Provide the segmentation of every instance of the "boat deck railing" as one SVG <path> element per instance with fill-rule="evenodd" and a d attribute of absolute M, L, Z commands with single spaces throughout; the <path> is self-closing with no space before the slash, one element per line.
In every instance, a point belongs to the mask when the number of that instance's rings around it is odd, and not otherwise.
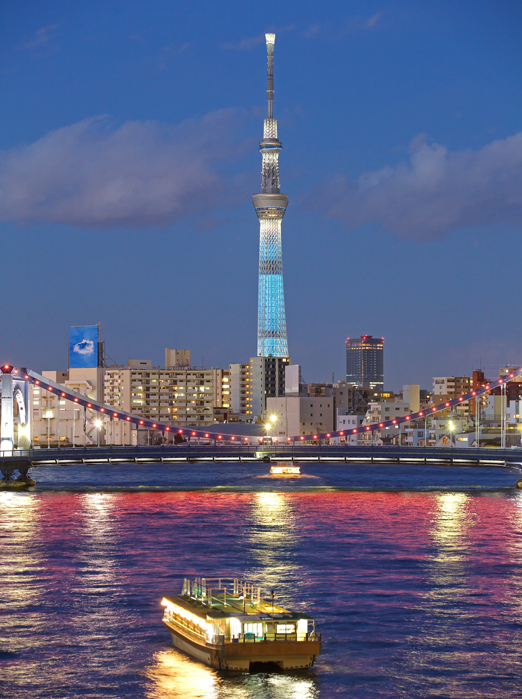
<path fill-rule="evenodd" d="M 221 645 L 224 643 L 252 643 L 269 642 L 294 641 L 302 642 L 321 641 L 321 634 L 316 632 L 308 633 L 266 633 L 260 637 L 253 634 L 244 634 L 240 637 L 233 637 L 221 635 L 212 637 L 211 643 L 215 645 Z"/>

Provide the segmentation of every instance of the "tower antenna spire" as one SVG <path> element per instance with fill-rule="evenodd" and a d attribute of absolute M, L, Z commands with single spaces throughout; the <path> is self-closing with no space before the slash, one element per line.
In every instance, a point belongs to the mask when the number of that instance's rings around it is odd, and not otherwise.
<path fill-rule="evenodd" d="M 273 97 L 274 93 L 273 72 L 273 58 L 275 39 L 275 33 L 267 33 L 265 34 L 267 49 L 267 89 L 268 111 L 268 118 L 273 118 Z"/>

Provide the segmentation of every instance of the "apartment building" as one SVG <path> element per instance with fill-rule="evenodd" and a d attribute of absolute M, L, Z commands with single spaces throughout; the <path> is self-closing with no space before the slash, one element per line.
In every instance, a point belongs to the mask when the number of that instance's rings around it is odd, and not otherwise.
<path fill-rule="evenodd" d="M 285 396 L 285 368 L 292 363 L 289 357 L 265 357 L 259 356 L 250 358 L 249 363 L 252 382 L 252 413 L 254 418 L 264 416 L 267 406 L 267 399 L 273 397 Z"/>
<path fill-rule="evenodd" d="M 450 376 L 446 377 L 433 377 L 433 394 L 432 399 L 434 404 L 440 404 L 453 399 L 472 390 L 472 381 L 471 377 L 465 376 Z M 468 401 L 454 407 L 459 416 L 466 417 L 470 414 L 472 404 Z M 442 415 L 447 414 L 444 411 Z"/>
<path fill-rule="evenodd" d="M 271 425 L 269 434 L 281 440 L 289 436 L 305 435 L 317 432 L 334 432 L 334 405 L 332 397 L 308 397 L 281 396 L 267 398 L 266 405 L 267 423 Z"/>
<path fill-rule="evenodd" d="M 108 367 L 105 371 L 104 402 L 141 417 L 182 427 L 188 425 L 209 425 L 215 421 L 215 408 L 229 410 L 230 400 L 229 371 L 220 369 L 199 367 L 175 368 L 153 367 L 150 360 L 129 360 L 128 366 Z"/>
<path fill-rule="evenodd" d="M 60 444 L 64 446 L 82 446 L 97 443 L 99 426 L 97 412 L 82 408 L 50 392 L 33 385 L 30 395 L 33 419 L 31 440 L 34 445 L 44 447 L 51 446 L 56 447 Z M 42 375 L 47 378 L 93 400 L 100 400 L 103 392 L 103 384 L 104 368 L 72 368 L 67 371 L 43 371 Z"/>
<path fill-rule="evenodd" d="M 249 364 L 244 364 L 234 363 L 229 366 L 230 402 L 230 418 L 235 421 L 248 422 L 252 420 L 252 395 L 252 372 Z"/>

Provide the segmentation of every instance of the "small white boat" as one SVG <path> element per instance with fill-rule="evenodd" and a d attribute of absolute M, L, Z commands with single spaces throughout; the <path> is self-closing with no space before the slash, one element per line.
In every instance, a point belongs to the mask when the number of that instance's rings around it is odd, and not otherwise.
<path fill-rule="evenodd" d="M 270 469 L 270 475 L 277 476 L 296 477 L 301 475 L 300 466 L 293 464 L 288 464 L 283 462 L 279 462 L 279 463 L 272 465 Z"/>

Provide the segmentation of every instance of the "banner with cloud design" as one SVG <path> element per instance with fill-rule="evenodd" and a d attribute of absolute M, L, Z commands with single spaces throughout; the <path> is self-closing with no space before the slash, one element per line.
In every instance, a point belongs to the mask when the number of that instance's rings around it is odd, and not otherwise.
<path fill-rule="evenodd" d="M 98 366 L 99 327 L 100 326 L 70 326 L 69 361 L 69 368 L 93 368 Z"/>

